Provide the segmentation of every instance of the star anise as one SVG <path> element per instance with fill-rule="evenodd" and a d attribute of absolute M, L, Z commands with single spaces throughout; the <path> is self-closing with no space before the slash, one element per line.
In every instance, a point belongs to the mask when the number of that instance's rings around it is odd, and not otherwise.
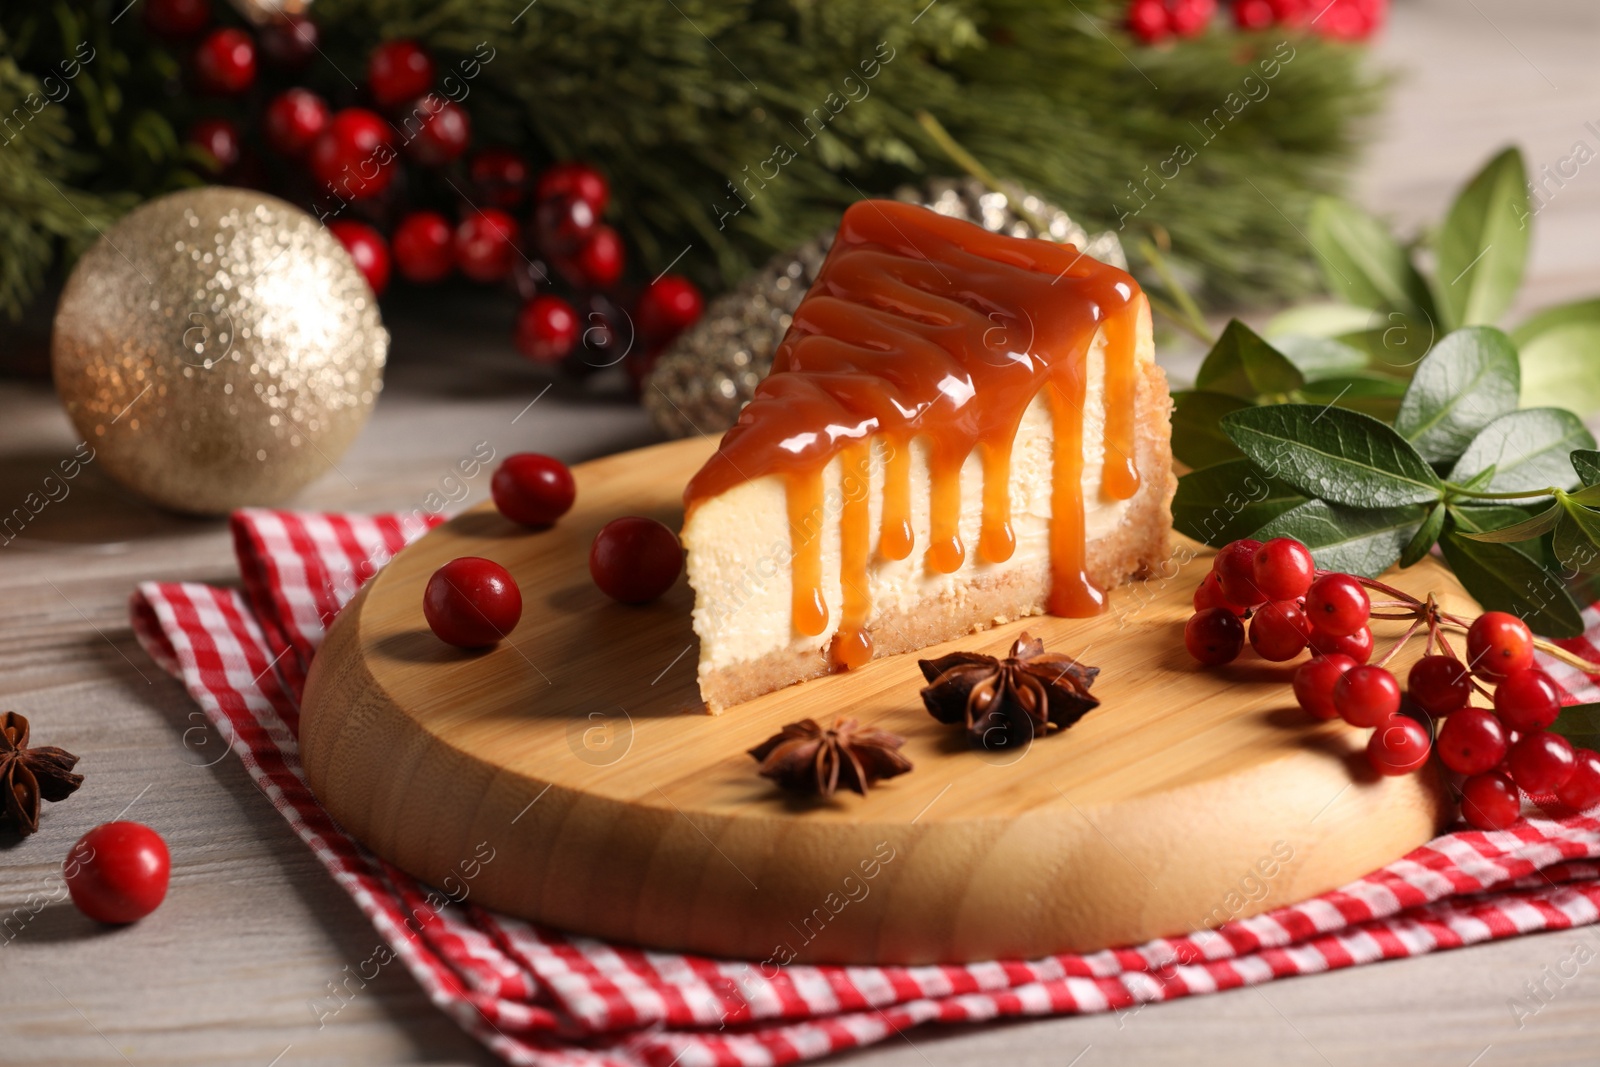
<path fill-rule="evenodd" d="M 1088 692 L 1099 671 L 1061 653 L 1045 653 L 1042 641 L 1023 632 L 1004 660 L 988 655 L 958 652 L 933 660 L 919 660 L 919 666 L 930 684 L 920 692 L 928 711 L 942 723 L 964 723 L 969 743 L 974 747 L 1001 749 L 1026 745 L 1036 736 L 1068 728 L 1100 702 Z"/>
<path fill-rule="evenodd" d="M 838 718 L 831 729 L 823 729 L 815 720 L 807 719 L 785 725 L 780 732 L 748 752 L 761 764 L 759 773 L 792 790 L 831 796 L 841 785 L 864 796 L 875 782 L 910 771 L 913 765 L 897 750 L 905 743 L 902 737 L 874 727 L 861 727 L 855 719 Z"/>
<path fill-rule="evenodd" d="M 59 747 L 47 746 L 28 748 L 29 722 L 22 714 L 9 711 L 0 716 L 0 820 L 0 827 L 8 826 L 25 836 L 37 830 L 41 800 L 60 802 L 76 790 L 84 777 L 71 771 L 79 758 Z"/>

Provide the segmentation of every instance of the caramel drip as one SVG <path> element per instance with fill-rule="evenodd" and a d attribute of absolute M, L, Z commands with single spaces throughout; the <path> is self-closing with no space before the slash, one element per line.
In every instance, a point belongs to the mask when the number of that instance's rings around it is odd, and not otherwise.
<path fill-rule="evenodd" d="M 841 457 L 844 475 L 841 487 L 842 501 L 839 522 L 841 557 L 842 604 L 839 624 L 830 649 L 830 660 L 838 668 L 855 669 L 872 659 L 873 643 L 865 627 L 872 603 L 868 593 L 868 568 L 872 553 L 870 522 L 870 442 L 847 446 Z"/>
<path fill-rule="evenodd" d="M 799 633 L 813 637 L 825 631 L 829 615 L 822 591 L 822 557 L 824 516 L 823 473 L 820 468 L 806 473 L 794 473 L 789 476 L 786 499 L 793 557 L 791 562 L 792 582 L 791 604 L 792 624 Z"/>
<path fill-rule="evenodd" d="M 831 252 L 774 356 L 773 369 L 685 494 L 688 509 L 747 480 L 770 475 L 786 476 L 793 557 L 793 626 L 804 636 L 825 633 L 830 613 L 822 595 L 823 470 L 841 454 L 847 482 L 856 470 L 866 491 L 872 440 L 883 441 L 882 521 L 876 553 L 884 560 L 906 560 L 914 549 L 911 519 L 911 445 L 919 437 L 928 443 L 931 513 L 924 565 L 932 573 L 951 573 L 962 567 L 960 472 L 968 456 L 980 448 L 984 502 L 976 557 L 987 563 L 1003 563 L 1015 553 L 1010 494 L 1011 449 L 1022 414 L 1043 388 L 1054 429 L 1050 541 L 1053 586 L 1048 607 L 1057 614 L 1081 617 L 1101 610 L 1105 599 L 1087 575 L 1083 446 L 1088 354 L 1097 330 L 1105 333 L 1105 418 L 1101 497 L 1130 499 L 1141 484 L 1134 458 L 1138 374 L 1135 347 L 1143 299 L 1132 277 L 1064 245 L 997 235 L 912 205 L 864 200 L 846 212 Z M 836 667 L 854 667 L 869 659 L 870 492 L 846 493 L 839 515 L 843 600 L 831 654 Z"/>

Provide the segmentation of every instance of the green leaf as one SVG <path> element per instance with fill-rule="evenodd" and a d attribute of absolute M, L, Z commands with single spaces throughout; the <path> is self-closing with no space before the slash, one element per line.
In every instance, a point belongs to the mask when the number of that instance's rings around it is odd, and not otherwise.
<path fill-rule="evenodd" d="M 1437 237 L 1434 285 L 1437 307 L 1446 328 L 1495 323 L 1509 308 L 1522 281 L 1530 237 L 1527 180 L 1521 152 L 1512 146 L 1495 156 L 1467 185 L 1456 198 Z"/>
<path fill-rule="evenodd" d="M 1305 501 L 1305 497 L 1285 484 L 1269 478 L 1247 459 L 1236 459 L 1193 472 L 1180 478 L 1172 506 L 1174 529 L 1215 548 L 1249 534 L 1272 519 Z"/>
<path fill-rule="evenodd" d="M 1290 354 L 1284 344 L 1293 337 L 1306 338 L 1334 338 L 1340 335 L 1363 331 L 1373 325 L 1374 315 L 1372 309 L 1344 303 L 1326 302 L 1299 305 L 1278 313 L 1265 325 L 1264 334 L 1286 354 Z"/>
<path fill-rule="evenodd" d="M 1370 367 L 1376 371 L 1407 379 L 1441 336 L 1436 323 L 1417 314 L 1409 315 L 1394 310 L 1376 317 L 1379 323 L 1364 331 L 1340 336 L 1340 342 L 1367 354 Z"/>
<path fill-rule="evenodd" d="M 1600 485 L 1590 485 L 1570 494 L 1567 498 L 1575 503 L 1589 507 L 1595 507 L 1600 506 Z"/>
<path fill-rule="evenodd" d="M 1600 296 L 1549 307 L 1536 313 L 1511 330 L 1510 335 L 1520 350 L 1551 330 L 1566 326 L 1596 323 L 1600 323 Z"/>
<path fill-rule="evenodd" d="M 1249 402 L 1223 393 L 1193 390 L 1173 393 L 1174 406 L 1172 418 L 1172 445 L 1174 457 L 1191 468 L 1199 469 L 1229 460 L 1241 459 L 1243 455 L 1222 430 L 1220 422 L 1223 416 L 1250 406 Z"/>
<path fill-rule="evenodd" d="M 1497 466 L 1492 464 L 1489 467 L 1474 475 L 1466 481 L 1459 483 L 1461 489 L 1467 492 L 1485 492 L 1499 470 Z"/>
<path fill-rule="evenodd" d="M 1569 571 L 1588 574 L 1600 572 L 1600 514 L 1568 498 L 1559 502 L 1557 506 L 1563 513 L 1556 527 L 1553 548 L 1557 562 Z"/>
<path fill-rule="evenodd" d="M 1292 362 L 1309 381 L 1339 376 L 1358 375 L 1367 370 L 1370 362 L 1365 352 L 1332 338 L 1290 335 L 1273 339 L 1272 345 Z"/>
<path fill-rule="evenodd" d="M 1375 577 L 1389 568 L 1399 559 L 1403 549 L 1413 538 L 1424 519 L 1423 509 L 1415 506 L 1372 510 L 1341 507 L 1321 500 L 1310 500 L 1276 517 L 1252 535 L 1264 541 L 1274 537 L 1293 537 L 1310 548 L 1318 566 L 1330 570 Z"/>
<path fill-rule="evenodd" d="M 1585 632 L 1580 608 L 1559 575 L 1546 570 L 1531 556 L 1510 544 L 1490 544 L 1472 540 L 1448 528 L 1440 539 L 1446 560 L 1466 590 L 1486 610 L 1507 611 L 1523 619 L 1535 632 L 1548 637 L 1575 637 Z"/>
<path fill-rule="evenodd" d="M 1563 707 L 1549 730 L 1566 738 L 1576 748 L 1600 749 L 1600 703 L 1591 703 Z"/>
<path fill-rule="evenodd" d="M 1457 484 L 1491 466 L 1495 466 L 1495 475 L 1482 491 L 1499 493 L 1542 489 L 1548 487 L 1569 488 L 1575 484 L 1573 449 L 1593 447 L 1595 439 L 1575 414 L 1558 408 L 1539 408 L 1516 411 L 1500 417 L 1483 429 L 1461 456 L 1449 476 L 1449 480 Z"/>
<path fill-rule="evenodd" d="M 1243 409 L 1223 418 L 1223 430 L 1262 470 L 1312 496 L 1351 507 L 1386 508 L 1434 501 L 1442 497 L 1443 486 L 1435 472 L 1394 429 L 1367 415 L 1332 407 L 1294 404 L 1281 404 Z"/>
<path fill-rule="evenodd" d="M 1570 458 L 1575 471 L 1579 476 L 1583 484 L 1588 485 L 1600 484 L 1600 452 L 1592 449 L 1580 449 L 1573 452 Z"/>
<path fill-rule="evenodd" d="M 1563 512 L 1560 504 L 1556 503 L 1533 517 L 1522 519 L 1506 526 L 1485 529 L 1481 531 L 1464 531 L 1463 536 L 1478 541 L 1494 543 L 1508 543 L 1525 541 L 1540 537 L 1554 529 Z"/>
<path fill-rule="evenodd" d="M 1324 197 L 1315 202 L 1308 221 L 1309 239 L 1330 291 L 1350 303 L 1379 310 L 1394 310 L 1430 319 L 1434 316 L 1426 286 L 1405 251 L 1383 224 L 1357 207 L 1336 199 Z"/>
<path fill-rule="evenodd" d="M 1549 310 L 1525 322 L 1512 334 L 1520 349 L 1523 382 L 1522 403 L 1527 406 L 1556 406 L 1565 407 L 1586 415 L 1600 410 L 1600 300 L 1591 300 Z"/>
<path fill-rule="evenodd" d="M 1321 378 L 1307 383 L 1298 393 L 1300 399 L 1308 403 L 1325 405 L 1329 404 L 1361 412 L 1385 420 L 1392 419 L 1397 415 L 1406 387 L 1406 383 L 1390 377 L 1370 374 Z"/>
<path fill-rule="evenodd" d="M 1429 508 L 1423 521 L 1411 539 L 1402 550 L 1399 560 L 1400 567 L 1409 568 L 1428 555 L 1430 549 L 1434 546 L 1443 530 L 1447 513 L 1447 507 L 1440 501 Z"/>
<path fill-rule="evenodd" d="M 1476 435 L 1493 420 L 1516 409 L 1520 390 L 1520 374 L 1516 349 L 1505 335 L 1492 327 L 1469 327 L 1447 335 L 1418 365 L 1395 421 L 1395 428 L 1416 446 L 1418 452 L 1431 463 L 1449 463 L 1461 456 Z"/>
<path fill-rule="evenodd" d="M 1197 390 L 1224 393 L 1250 400 L 1289 393 L 1304 384 L 1305 378 L 1297 367 L 1284 356 L 1237 319 L 1233 319 L 1228 324 L 1198 371 L 1195 384 Z"/>
<path fill-rule="evenodd" d="M 1451 505 L 1451 519 L 1462 529 L 1469 532 L 1484 532 L 1509 526 L 1533 517 L 1534 512 L 1530 509 L 1499 503 L 1487 505 L 1473 506 Z"/>

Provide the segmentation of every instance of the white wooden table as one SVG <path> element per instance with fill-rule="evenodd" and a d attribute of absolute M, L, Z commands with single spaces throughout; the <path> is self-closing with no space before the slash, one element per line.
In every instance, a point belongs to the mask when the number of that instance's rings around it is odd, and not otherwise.
<path fill-rule="evenodd" d="M 491 1063 L 491 1058 L 430 1005 L 400 966 L 392 964 L 321 1025 L 312 1004 L 374 950 L 379 938 L 230 757 L 212 765 L 220 742 L 189 730 L 201 721 L 185 692 L 147 660 L 127 630 L 126 599 L 136 580 L 233 580 L 232 550 L 222 522 L 176 520 L 143 506 L 90 470 L 15 543 L 0 549 L 0 706 L 30 715 L 38 738 L 81 754 L 86 787 L 46 816 L 44 832 L 0 851 L 0 914 L 24 917 L 14 939 L 0 935 L 0 1064 L 194 1064 Z M 1549 979 L 1580 945 L 1600 956 L 1600 934 L 1592 927 L 1160 1005 L 1126 1015 L 1037 1021 L 955 1030 L 921 1029 L 853 1058 L 874 1067 L 915 1067 L 1002 1059 L 1016 1066 L 1172 1062 L 1199 1064 L 1563 1064 L 1595 1061 L 1600 965 L 1581 966 L 1574 977 Z M 1454 183 L 1506 141 L 1520 141 L 1534 171 L 1600 139 L 1583 124 L 1600 116 L 1600 11 L 1586 0 L 1524 4 L 1509 0 L 1402 0 L 1378 56 L 1402 74 L 1358 185 L 1364 202 L 1409 224 L 1438 217 Z M 544 385 L 508 351 L 506 309 L 489 304 L 469 328 L 407 325 L 376 420 L 333 473 L 295 501 L 305 508 L 371 510 L 413 508 L 477 441 L 489 440 L 499 453 L 533 448 L 574 461 L 648 442 L 653 434 L 640 412 L 555 388 L 515 425 L 511 421 Z M 64 902 L 58 874 L 63 854 L 79 833 L 124 813 L 163 832 L 175 857 L 172 890 L 163 908 L 138 926 L 110 932 L 93 927 Z M 1600 167 L 1572 179 L 1538 216 L 1528 307 L 1600 292 Z M 20 500 L 76 440 L 46 384 L 0 383 L 0 502 Z M 1543 982 L 1548 1003 L 1519 1025 L 1509 1005 Z"/>

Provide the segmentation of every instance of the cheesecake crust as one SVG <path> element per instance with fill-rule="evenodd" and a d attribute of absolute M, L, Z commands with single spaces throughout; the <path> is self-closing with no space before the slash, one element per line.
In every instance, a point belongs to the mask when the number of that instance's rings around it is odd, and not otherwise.
<path fill-rule="evenodd" d="M 1116 529 L 1086 545 L 1086 570 L 1096 586 L 1105 592 L 1165 569 L 1169 559 L 1169 534 L 1172 526 L 1171 503 L 1176 488 L 1170 444 L 1171 400 L 1164 371 L 1152 361 L 1141 361 L 1136 397 L 1136 463 L 1142 481 Z M 977 577 L 956 590 L 925 601 L 912 610 L 896 611 L 877 617 L 868 624 L 876 658 L 908 652 L 1018 619 L 1045 613 L 1051 582 L 1048 560 L 1036 568 Z M 700 673 L 699 688 L 712 714 L 774 690 L 835 672 L 824 649 L 780 649 L 754 660 Z M 1110 610 L 1118 609 L 1113 596 Z"/>

